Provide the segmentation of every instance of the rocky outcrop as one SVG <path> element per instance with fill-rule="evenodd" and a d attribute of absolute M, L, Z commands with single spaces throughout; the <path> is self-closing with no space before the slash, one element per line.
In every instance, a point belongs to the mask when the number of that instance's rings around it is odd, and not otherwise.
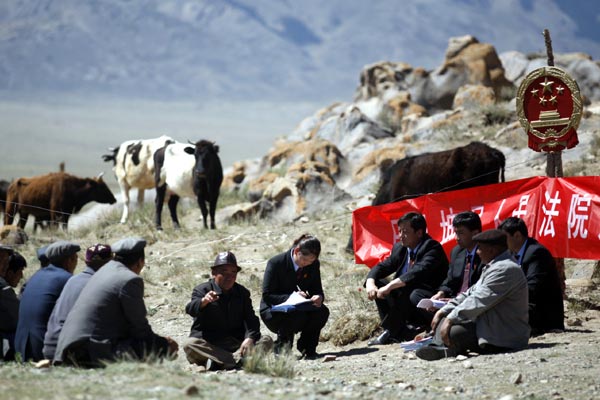
<path fill-rule="evenodd" d="M 459 108 L 468 109 L 474 109 L 494 104 L 496 101 L 496 97 L 492 88 L 481 85 L 466 85 L 459 88 L 459 89 L 454 97 L 453 105 L 453 109 Z"/>
<path fill-rule="evenodd" d="M 589 101 L 600 101 L 600 66 L 598 62 L 593 60 L 590 56 L 584 53 L 569 53 L 565 54 L 555 54 L 554 61 L 555 66 L 564 69 L 578 84 L 582 95 Z M 500 54 L 500 59 L 506 71 L 506 77 L 518 87 L 529 72 L 547 65 L 547 58 L 545 54 L 532 54 L 526 55 L 516 51 L 511 51 Z"/>

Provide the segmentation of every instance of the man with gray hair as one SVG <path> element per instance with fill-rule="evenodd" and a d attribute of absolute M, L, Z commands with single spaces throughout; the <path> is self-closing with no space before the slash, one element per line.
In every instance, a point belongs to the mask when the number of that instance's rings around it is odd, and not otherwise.
<path fill-rule="evenodd" d="M 39 270 L 30 278 L 21 298 L 19 312 L 19 319 L 15 336 L 15 351 L 20 354 L 21 361 L 33 360 L 38 361 L 43 359 L 43 344 L 49 318 L 57 300 L 61 293 L 65 284 L 72 275 L 78 261 L 77 252 L 81 250 L 78 244 L 66 241 L 57 241 L 48 246 L 46 254 L 51 264 L 44 268 Z"/>
<path fill-rule="evenodd" d="M 81 293 L 67 317 L 59 337 L 54 359 L 55 363 L 64 363 L 87 367 L 102 367 L 106 361 L 113 361 L 122 357 L 144 360 L 150 357 L 162 357 L 176 355 L 178 348 L 177 342 L 168 337 L 163 337 L 154 333 L 146 317 L 147 313 L 144 301 L 144 281 L 139 275 L 145 264 L 145 240 L 140 238 L 126 238 L 114 243 L 111 247 L 114 253 L 114 258 L 93 275 Z"/>

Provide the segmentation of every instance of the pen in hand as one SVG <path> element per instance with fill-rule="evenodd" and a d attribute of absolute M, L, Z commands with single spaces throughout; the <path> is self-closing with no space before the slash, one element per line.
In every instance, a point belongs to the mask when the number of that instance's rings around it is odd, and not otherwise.
<path fill-rule="evenodd" d="M 306 290 L 306 292 L 301 290 L 299 286 L 297 284 L 296 287 L 299 293 L 301 294 L 305 294 L 304 298 L 305 297 L 308 298 L 309 296 L 309 294 Z"/>

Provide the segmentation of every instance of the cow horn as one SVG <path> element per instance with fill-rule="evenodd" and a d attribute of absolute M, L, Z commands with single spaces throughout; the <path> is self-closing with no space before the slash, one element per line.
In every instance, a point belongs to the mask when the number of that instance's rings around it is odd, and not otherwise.
<path fill-rule="evenodd" d="M 98 180 L 102 178 L 104 174 L 104 172 L 100 172 L 98 176 L 97 177 Z"/>
<path fill-rule="evenodd" d="M 188 143 L 192 145 L 195 145 L 195 143 L 188 139 Z"/>

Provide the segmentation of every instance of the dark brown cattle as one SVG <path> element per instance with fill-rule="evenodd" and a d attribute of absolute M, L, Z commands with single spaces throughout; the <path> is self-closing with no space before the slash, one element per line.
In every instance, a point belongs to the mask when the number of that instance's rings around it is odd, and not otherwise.
<path fill-rule="evenodd" d="M 449 150 L 432 153 L 426 153 L 397 161 L 389 167 L 381 170 L 381 185 L 372 205 L 380 205 L 411 198 L 431 193 L 462 189 L 504 181 L 505 158 L 502 152 L 480 142 L 472 142 L 467 145 Z M 348 250 L 352 250 L 352 236 L 348 244 Z"/>
<path fill-rule="evenodd" d="M 62 222 L 66 228 L 70 215 L 79 212 L 83 206 L 92 201 L 112 204 L 117 201 L 101 177 L 95 178 L 81 178 L 62 172 L 58 172 L 30 178 L 20 178 L 14 181 L 8 188 L 5 217 L 4 221 L 5 225 L 10 225 L 18 212 L 19 216 L 18 226 L 24 228 L 29 214 L 41 221 L 49 220 L 51 227 L 55 227 Z"/>

